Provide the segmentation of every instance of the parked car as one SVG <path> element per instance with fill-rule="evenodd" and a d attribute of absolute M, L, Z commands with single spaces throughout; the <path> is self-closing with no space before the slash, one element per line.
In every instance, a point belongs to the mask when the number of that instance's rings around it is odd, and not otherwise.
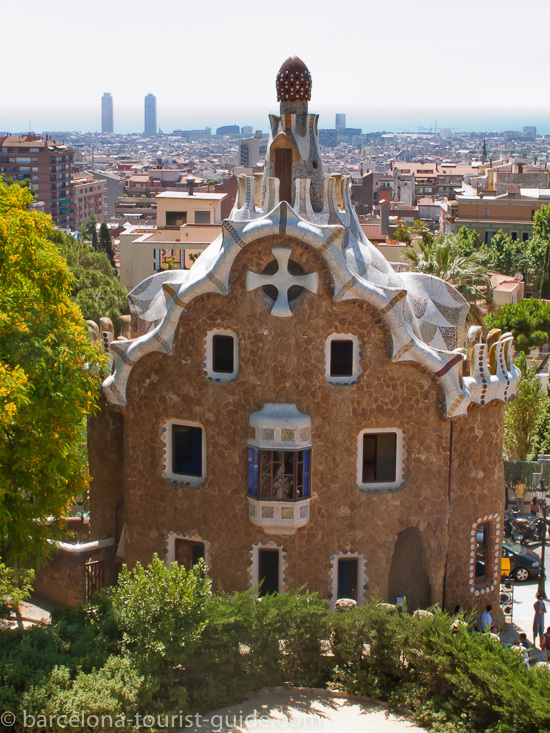
<path fill-rule="evenodd" d="M 507 538 L 503 538 L 502 545 L 503 543 L 502 551 L 503 557 L 509 558 L 511 567 L 510 571 L 510 575 L 515 581 L 524 582 L 531 578 L 537 578 L 539 574 L 540 562 L 540 557 L 534 552 Z"/>

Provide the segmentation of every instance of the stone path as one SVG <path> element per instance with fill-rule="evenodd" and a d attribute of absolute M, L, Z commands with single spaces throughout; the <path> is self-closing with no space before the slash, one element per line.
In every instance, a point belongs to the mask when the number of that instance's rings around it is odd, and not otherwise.
<path fill-rule="evenodd" d="M 426 730 L 415 725 L 405 718 L 389 713 L 383 704 L 360 701 L 333 692 L 303 687 L 277 687 L 257 694 L 253 698 L 195 719 L 185 727 L 179 729 L 178 733 L 249 733 L 262 730 L 278 731 L 283 730 L 321 731 L 325 733 L 336 733 L 368 731 L 372 733 L 412 733 Z"/>

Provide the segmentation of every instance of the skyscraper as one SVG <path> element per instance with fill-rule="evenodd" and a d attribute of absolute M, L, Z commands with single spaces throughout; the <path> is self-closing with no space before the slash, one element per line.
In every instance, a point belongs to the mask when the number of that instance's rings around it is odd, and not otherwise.
<path fill-rule="evenodd" d="M 145 98 L 144 111 L 144 130 L 145 134 L 153 135 L 157 133 L 156 101 L 156 97 L 152 94 L 148 94 Z"/>
<path fill-rule="evenodd" d="M 346 127 L 346 115 L 342 113 L 337 113 L 335 116 L 335 126 L 338 131 L 344 131 Z"/>
<path fill-rule="evenodd" d="M 113 101 L 112 97 L 110 93 L 104 93 L 102 100 L 102 133 L 112 133 L 114 128 L 113 119 Z"/>

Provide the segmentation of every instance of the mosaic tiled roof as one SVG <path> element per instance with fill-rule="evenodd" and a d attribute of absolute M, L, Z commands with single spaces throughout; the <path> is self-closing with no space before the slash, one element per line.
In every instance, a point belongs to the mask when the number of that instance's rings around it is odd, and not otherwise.
<path fill-rule="evenodd" d="M 465 414 L 470 403 L 485 404 L 493 399 L 506 400 L 515 394 L 519 373 L 512 360 L 512 336 L 508 334 L 493 336 L 491 343 L 481 344 L 476 332 L 466 349 L 465 321 L 469 306 L 462 296 L 449 284 L 434 276 L 411 272 L 397 272 L 365 235 L 351 203 L 349 177 L 331 175 L 314 181 L 303 164 L 318 153 L 317 115 L 286 114 L 285 134 L 290 135 L 301 160 L 295 164 L 292 203 L 279 199 L 280 180 L 272 175 L 267 164 L 263 177 L 239 176 L 237 201 L 229 217 L 222 225 L 222 234 L 209 245 L 189 271 L 169 271 L 150 276 L 129 295 L 133 315 L 140 323 L 140 332 L 148 331 L 137 339 L 111 343 L 115 369 L 103 385 L 109 401 L 122 406 L 126 401 L 126 384 L 133 366 L 143 355 L 155 351 L 170 354 L 181 313 L 192 300 L 206 293 L 228 295 L 231 269 L 236 256 L 259 239 L 272 236 L 311 247 L 324 259 L 333 276 L 335 301 L 353 300 L 366 302 L 380 313 L 392 337 L 391 360 L 414 362 L 434 375 L 444 391 L 446 417 L 455 417 Z M 282 65 L 280 74 L 302 73 L 303 63 L 295 57 Z M 282 317 L 293 316 L 283 297 L 273 308 L 272 315 Z M 281 119 L 272 115 L 272 141 L 281 134 Z M 315 293 L 316 277 L 308 273 L 300 284 Z M 247 280 L 247 290 L 257 287 L 262 275 L 257 273 Z M 465 363 L 470 365 L 471 375 L 464 372 Z"/>
<path fill-rule="evenodd" d="M 276 78 L 277 101 L 310 101 L 311 97 L 312 79 L 309 71 L 305 64 L 298 57 L 294 56 L 289 58 L 284 62 L 279 71 Z"/>

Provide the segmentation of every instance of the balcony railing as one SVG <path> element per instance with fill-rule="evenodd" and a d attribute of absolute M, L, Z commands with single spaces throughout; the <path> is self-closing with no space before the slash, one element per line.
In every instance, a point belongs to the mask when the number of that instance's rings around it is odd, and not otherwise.
<path fill-rule="evenodd" d="M 249 496 L 249 517 L 251 522 L 262 529 L 266 534 L 287 536 L 295 533 L 297 529 L 306 525 L 309 520 L 309 510 L 310 498 L 295 501 L 259 500 Z"/>

